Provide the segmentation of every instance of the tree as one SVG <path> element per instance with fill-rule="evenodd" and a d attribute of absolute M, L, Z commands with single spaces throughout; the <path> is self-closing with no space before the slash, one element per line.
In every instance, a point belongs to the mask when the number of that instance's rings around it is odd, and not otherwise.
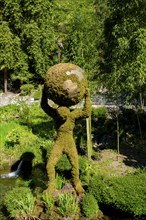
<path fill-rule="evenodd" d="M 94 79 L 96 75 L 99 75 L 100 71 L 100 66 L 99 64 L 102 58 L 102 44 L 103 22 L 106 16 L 107 6 L 107 0 L 101 1 L 84 0 L 78 1 L 66 0 L 62 1 L 56 0 L 34 0 L 36 1 L 28 0 L 1 0 L 1 7 L 1 25 L 7 24 L 9 31 L 13 37 L 13 41 L 9 38 L 6 40 L 11 44 L 15 40 L 19 41 L 19 48 L 21 60 L 25 67 L 25 71 L 18 71 L 14 64 L 18 61 L 15 57 L 17 53 L 15 46 L 13 48 L 14 53 L 11 53 L 11 58 L 13 61 L 11 68 L 7 65 L 7 71 L 9 74 L 11 80 L 19 80 L 20 84 L 25 83 L 42 83 L 46 72 L 49 67 L 59 62 L 72 62 L 82 67 L 86 71 L 88 79 L 95 85 Z M 6 44 L 2 41 L 2 47 L 5 48 Z M 0 65 L 3 65 L 2 60 Z"/>
<path fill-rule="evenodd" d="M 53 35 L 51 28 L 49 27 L 50 15 L 49 13 L 50 9 L 50 0 L 45 1 L 41 0 L 31 1 L 32 0 L 27 1 L 17 0 L 14 1 L 10 0 L 2 0 L 1 5 L 3 9 L 1 12 L 1 21 L 0 48 L 2 56 L 0 60 L 1 71 L 6 69 L 10 76 L 11 80 L 20 80 L 20 84 L 27 83 L 31 80 L 35 80 L 37 82 L 43 80 L 44 75 L 50 63 L 49 58 L 53 45 L 52 43 Z"/>
<path fill-rule="evenodd" d="M 110 0 L 109 4 L 111 13 L 106 21 L 105 26 L 105 38 L 107 42 L 106 50 L 105 51 L 104 70 L 106 74 L 103 74 L 106 80 L 108 90 L 112 91 L 117 97 L 126 94 L 132 99 L 138 99 L 138 95 L 139 93 L 141 98 L 144 93 L 146 86 L 146 67 L 145 69 L 146 61 L 145 53 L 146 51 L 146 24 L 145 22 L 146 16 L 145 12 L 146 8 L 146 2 L 141 0 L 137 0 L 133 1 L 129 0 L 124 1 L 114 0 Z"/>
<path fill-rule="evenodd" d="M 89 82 L 90 80 L 90 85 L 97 85 L 97 79 L 95 84 L 94 77 L 99 74 L 100 70 L 99 63 L 102 55 L 101 45 L 103 29 L 102 26 L 105 16 L 104 12 L 106 12 L 106 0 L 102 1 L 82 0 L 81 1 L 75 0 L 76 1 L 66 0 L 64 1 L 54 0 L 52 8 L 52 16 L 51 25 L 54 29 L 54 33 L 56 34 L 56 38 L 58 43 L 58 48 L 55 49 L 54 56 L 56 53 L 56 62 L 72 62 L 82 67 L 86 71 Z"/>
<path fill-rule="evenodd" d="M 117 147 L 119 152 L 119 140 L 120 136 L 119 117 L 119 104 L 124 103 L 121 101 L 127 101 L 133 104 L 139 103 L 142 107 L 146 89 L 146 55 L 145 57 L 146 49 L 146 24 L 145 22 L 146 16 L 145 12 L 146 8 L 146 2 L 141 0 L 127 0 L 123 1 L 117 0 L 110 0 L 109 5 L 110 13 L 108 17 L 105 21 L 105 30 L 104 35 L 106 44 L 104 57 L 103 66 L 101 77 L 102 82 L 103 82 L 108 90 L 108 93 L 114 97 L 117 108 Z M 138 127 L 139 125 L 140 137 L 142 138 L 141 128 L 139 119 L 137 111 Z"/>
<path fill-rule="evenodd" d="M 2 22 L 0 25 L 0 49 L 1 53 L 0 60 L 0 69 L 2 74 L 3 72 L 4 76 L 4 91 L 7 92 L 7 75 L 9 71 L 9 73 L 16 72 L 16 74 L 22 73 L 21 74 L 21 80 L 26 80 L 28 75 L 27 73 L 28 69 L 28 68 L 25 55 L 21 49 L 21 45 L 19 37 L 15 36 L 14 35 L 11 31 L 9 27 L 7 22 Z"/>

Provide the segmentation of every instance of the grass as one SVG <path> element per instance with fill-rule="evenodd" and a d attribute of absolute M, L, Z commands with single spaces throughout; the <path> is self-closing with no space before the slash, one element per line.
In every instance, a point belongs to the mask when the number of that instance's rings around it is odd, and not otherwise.
<path fill-rule="evenodd" d="M 14 149 L 8 149 L 6 146 L 7 135 L 14 129 L 19 129 L 21 126 L 17 123 L 14 121 L 10 121 L 12 122 L 2 123 L 1 122 L 0 128 L 1 126 L 0 139 L 0 166 L 1 170 L 2 168 L 11 164 L 13 160 L 13 158 L 17 157 L 16 155 L 18 154 L 18 150 Z"/>
<path fill-rule="evenodd" d="M 41 146 L 44 150 L 47 149 L 51 149 L 53 142 L 53 134 L 54 128 L 51 122 L 52 119 L 47 116 L 38 105 L 37 103 L 30 106 L 27 106 L 24 104 L 15 107 L 10 105 L 6 106 L 0 108 L 1 115 L 0 116 L 0 126 L 1 130 L 0 135 L 0 168 L 2 168 L 7 165 L 7 166 L 11 166 L 15 161 L 19 160 L 22 154 L 26 152 L 32 152 L 35 156 L 33 164 L 42 163 L 42 153 Z"/>
<path fill-rule="evenodd" d="M 6 137 L 11 130 L 17 128 L 21 127 L 20 126 L 19 124 L 14 121 L 10 121 L 12 122 L 2 123 L 0 125 L 1 129 L 0 136 L 0 145 L 2 149 L 5 145 L 6 139 Z"/>

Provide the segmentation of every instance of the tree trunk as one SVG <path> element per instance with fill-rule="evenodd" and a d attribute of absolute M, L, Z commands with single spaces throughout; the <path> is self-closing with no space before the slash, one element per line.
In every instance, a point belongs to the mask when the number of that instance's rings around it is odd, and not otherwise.
<path fill-rule="evenodd" d="M 141 91 L 139 95 L 140 99 L 140 106 L 141 110 L 144 110 L 144 100 L 142 96 L 142 95 Z"/>
<path fill-rule="evenodd" d="M 117 102 L 116 109 L 116 126 L 117 140 L 117 160 L 119 160 L 120 150 L 120 130 L 119 117 L 119 107 Z"/>
<path fill-rule="evenodd" d="M 143 138 L 142 131 L 140 122 L 139 118 L 139 114 L 138 110 L 136 110 L 137 120 L 139 129 L 140 137 L 141 141 Z"/>
<path fill-rule="evenodd" d="M 7 71 L 8 70 L 4 69 L 4 93 L 8 92 L 7 91 L 7 84 L 8 86 L 7 77 Z"/>
<path fill-rule="evenodd" d="M 117 161 L 119 159 L 120 149 L 120 133 L 119 120 L 119 111 L 118 113 L 119 109 L 117 109 L 117 152 L 118 156 L 117 157 Z"/>

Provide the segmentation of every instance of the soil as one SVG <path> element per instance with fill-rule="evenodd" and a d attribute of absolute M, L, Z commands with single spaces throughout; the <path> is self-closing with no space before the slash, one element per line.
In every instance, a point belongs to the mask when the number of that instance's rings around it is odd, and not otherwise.
<path fill-rule="evenodd" d="M 141 153 L 137 152 L 137 153 L 133 151 L 132 153 L 131 150 L 131 149 L 124 151 L 123 149 L 122 153 L 118 154 L 116 151 L 109 149 L 105 149 L 101 151 L 100 152 L 100 160 L 99 160 L 96 162 L 101 169 L 105 172 L 107 172 L 108 175 L 113 176 L 125 175 L 130 173 L 134 173 L 136 170 L 138 168 L 146 166 L 146 162 L 145 158 L 146 158 L 145 154 L 142 152 Z"/>

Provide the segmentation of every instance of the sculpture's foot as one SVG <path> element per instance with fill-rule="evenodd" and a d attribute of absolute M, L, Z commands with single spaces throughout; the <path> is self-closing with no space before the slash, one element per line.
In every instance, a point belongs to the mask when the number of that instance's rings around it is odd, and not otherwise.
<path fill-rule="evenodd" d="M 84 193 L 85 192 L 82 186 L 80 181 L 78 181 L 75 185 L 75 189 L 78 195 L 80 195 Z"/>

